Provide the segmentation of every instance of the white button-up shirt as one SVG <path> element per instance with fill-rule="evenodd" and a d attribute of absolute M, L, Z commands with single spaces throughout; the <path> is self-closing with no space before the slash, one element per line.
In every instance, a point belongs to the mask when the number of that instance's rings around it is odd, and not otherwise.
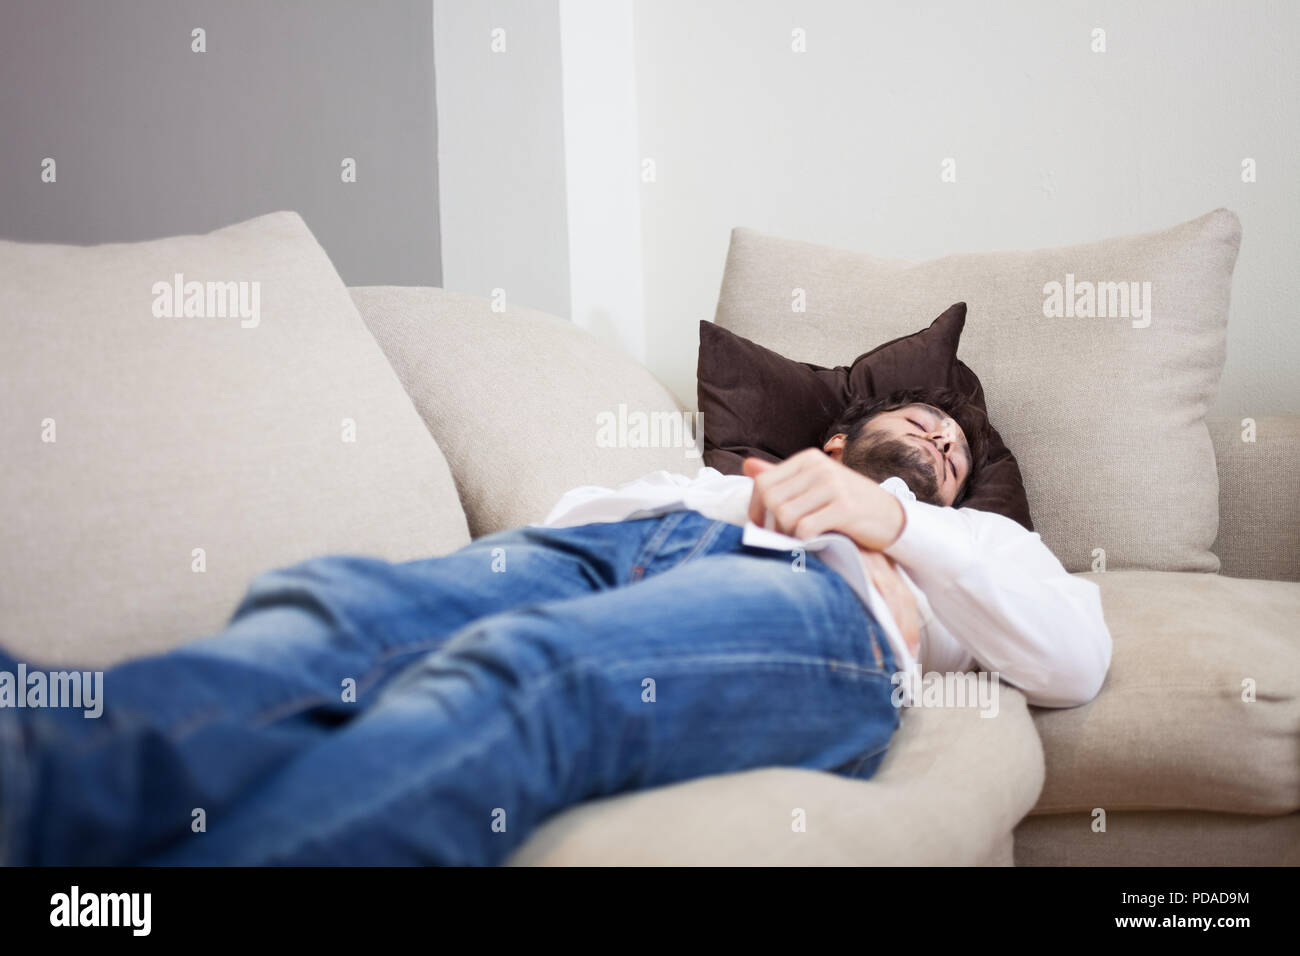
<path fill-rule="evenodd" d="M 725 475 L 705 465 L 694 479 L 660 470 L 612 489 L 584 485 L 563 495 L 542 523 L 553 528 L 648 517 L 686 509 L 744 527 L 745 545 L 788 552 L 812 552 L 843 576 L 872 612 L 893 648 L 904 707 L 913 704 L 911 689 L 921 674 L 989 670 L 1023 692 L 1030 703 L 1048 707 L 1072 707 L 1091 701 L 1102 685 L 1111 660 L 1112 641 L 1102 613 L 1099 588 L 1091 581 L 1069 574 L 1037 535 L 1002 515 L 966 508 L 940 507 L 917 501 L 902 479 L 893 477 L 881 484 L 905 506 L 906 522 L 902 534 L 884 553 L 895 560 L 917 600 L 920 622 L 919 655 L 913 656 L 884 600 L 866 572 L 856 543 L 841 533 L 827 533 L 804 541 L 757 525 L 747 518 L 753 480 L 743 475 Z"/>

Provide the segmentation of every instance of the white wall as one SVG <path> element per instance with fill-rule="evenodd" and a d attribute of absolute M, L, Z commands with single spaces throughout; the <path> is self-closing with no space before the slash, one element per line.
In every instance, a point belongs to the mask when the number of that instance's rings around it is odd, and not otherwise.
<path fill-rule="evenodd" d="M 1300 127 L 1294 95 L 1300 86 L 1300 2 L 1284 0 L 1148 0 L 1140 5 L 1120 2 L 777 0 L 435 0 L 435 26 L 444 286 L 484 294 L 504 286 L 511 302 L 565 315 L 649 365 L 688 405 L 694 405 L 697 322 L 714 314 L 730 231 L 736 225 L 888 257 L 927 258 L 958 252 L 1054 246 L 1164 228 L 1224 205 L 1240 214 L 1245 232 L 1234 283 L 1226 372 L 1214 411 L 1221 414 L 1300 413 L 1300 324 L 1293 317 L 1300 294 Z M 496 25 L 507 29 L 508 53 L 492 55 L 488 35 Z M 940 162 L 956 159 L 957 183 L 940 182 Z M 807 53 L 791 52 L 791 30 L 806 30 Z M 1242 183 L 1241 162 L 1256 160 L 1258 182 Z M 1095 27 L 1106 29 L 1106 53 L 1090 50 Z M 641 158 L 655 162 L 655 181 L 641 182 Z"/>
<path fill-rule="evenodd" d="M 633 0 L 436 0 L 434 7 L 435 64 L 438 78 L 439 142 L 444 288 L 487 296 L 504 289 L 505 303 L 536 308 L 566 317 L 640 361 L 646 359 L 638 159 Z"/>
<path fill-rule="evenodd" d="M 563 82 L 570 296 L 573 321 L 642 362 L 646 360 L 642 246 L 638 170 L 639 158 L 633 0 L 560 0 L 561 46 Z"/>
<path fill-rule="evenodd" d="M 731 227 L 738 225 L 888 257 L 927 258 L 958 252 L 1059 245 L 1166 227 L 1224 205 L 1240 214 L 1245 232 L 1234 282 L 1227 367 L 1215 412 L 1246 415 L 1300 411 L 1300 324 L 1295 315 L 1300 296 L 1300 128 L 1295 97 L 1300 88 L 1300 2 L 1151 0 L 1143 3 L 1071 2 L 889 3 L 854 0 L 642 0 L 636 4 L 637 85 L 641 151 L 657 162 L 658 182 L 641 187 L 648 363 L 685 401 L 693 402 L 697 321 L 713 315 Z M 956 158 L 957 183 L 940 182 L 940 161 Z M 1257 160 L 1258 183 L 1241 182 L 1242 158 Z M 1106 29 L 1107 53 L 1090 52 L 1092 28 Z M 807 53 L 791 53 L 791 30 L 807 31 Z"/>

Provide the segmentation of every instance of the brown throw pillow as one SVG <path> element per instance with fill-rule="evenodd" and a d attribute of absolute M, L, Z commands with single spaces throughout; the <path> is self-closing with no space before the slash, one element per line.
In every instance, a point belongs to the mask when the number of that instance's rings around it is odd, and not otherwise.
<path fill-rule="evenodd" d="M 822 447 L 825 431 L 848 405 L 859 399 L 881 396 L 908 387 L 948 387 L 960 392 L 987 414 L 982 387 L 977 375 L 956 356 L 966 313 L 966 303 L 955 303 L 922 331 L 887 342 L 856 358 L 850 365 L 828 368 L 789 359 L 708 321 L 701 321 L 698 366 L 698 400 L 704 428 L 704 463 L 726 474 L 740 474 L 743 458 L 750 456 L 778 462 L 807 447 Z M 990 426 L 986 458 L 960 506 L 1002 514 L 1034 530 L 1018 463 L 995 429 Z"/>

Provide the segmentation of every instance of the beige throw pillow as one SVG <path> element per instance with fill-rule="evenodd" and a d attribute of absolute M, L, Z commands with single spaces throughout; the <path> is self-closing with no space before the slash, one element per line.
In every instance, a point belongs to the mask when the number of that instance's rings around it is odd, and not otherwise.
<path fill-rule="evenodd" d="M 1211 551 L 1218 523 L 1216 462 L 1205 420 L 1223 369 L 1230 285 L 1242 229 L 1235 213 L 1221 209 L 1170 229 L 1056 249 L 969 254 L 911 263 L 766 236 L 745 227 L 733 231 L 716 317 L 719 324 L 782 354 L 825 366 L 914 330 L 918 316 L 932 316 L 956 300 L 969 305 L 959 355 L 983 382 L 990 418 L 1019 462 L 1037 533 L 1071 571 L 1129 568 L 1215 572 L 1219 561 Z"/>
<path fill-rule="evenodd" d="M 562 493 L 581 485 L 612 487 L 658 469 L 694 476 L 702 465 L 702 445 L 692 441 L 698 422 L 643 366 L 602 343 L 570 322 L 539 311 L 512 306 L 498 313 L 489 299 L 435 288 L 381 287 L 351 288 L 353 298 L 446 455 L 452 470 L 474 537 L 543 520 Z"/>
<path fill-rule="evenodd" d="M 0 241 L 0 310 L 5 346 L 0 362 L 0 500 L 0 646 L 27 660 L 99 665 L 169 647 L 220 629 L 256 573 L 325 553 L 348 552 L 399 560 L 448 551 L 469 539 L 445 461 L 358 313 L 324 251 L 295 212 L 278 212 L 202 235 L 85 247 Z"/>

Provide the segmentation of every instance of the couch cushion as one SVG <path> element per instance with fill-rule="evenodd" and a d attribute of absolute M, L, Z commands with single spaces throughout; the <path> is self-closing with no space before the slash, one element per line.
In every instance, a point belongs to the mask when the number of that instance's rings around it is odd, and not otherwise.
<path fill-rule="evenodd" d="M 0 242 L 0 314 L 5 317 L 5 345 L 0 366 L 0 502 L 0 644 L 21 658 L 104 666 L 128 656 L 159 651 L 221 628 L 254 574 L 325 552 L 365 553 L 397 560 L 450 550 L 469 539 L 445 462 L 360 317 L 325 253 L 296 213 L 278 212 L 202 235 L 87 247 Z M 189 317 L 164 301 L 177 273 L 188 283 L 245 283 L 247 314 L 206 318 L 192 313 L 222 312 L 218 297 L 195 296 Z M 345 420 L 355 423 L 355 442 L 346 441 Z"/>
<path fill-rule="evenodd" d="M 1068 710 L 1032 709 L 1047 760 L 1047 780 L 1035 811 L 1181 809 L 1276 815 L 1300 809 L 1300 609 L 1300 584 L 1239 579 L 1207 574 L 1129 571 L 1085 575 L 1098 584 L 1114 647 L 1110 671 L 1100 694 L 1088 704 Z M 1243 681 L 1253 681 L 1254 701 L 1243 700 Z"/>
<path fill-rule="evenodd" d="M 1010 863 L 1011 831 L 1033 804 L 1043 780 L 1042 753 L 1022 694 L 1002 685 L 997 716 L 983 718 L 975 708 L 909 708 L 876 775 L 864 781 L 807 769 L 767 768 L 708 777 L 583 803 L 551 818 L 509 858 L 509 865 L 979 865 Z M 804 831 L 793 829 L 794 811 L 803 810 Z"/>
<path fill-rule="evenodd" d="M 968 302 L 960 353 L 984 384 L 990 418 L 1018 459 L 1037 531 L 1070 571 L 1089 570 L 1095 549 L 1104 549 L 1107 566 L 1214 572 L 1219 562 L 1210 550 L 1217 524 L 1217 486 L 1213 451 L 1204 418 L 1222 372 L 1231 277 L 1241 234 L 1236 214 L 1221 209 L 1168 230 L 1057 249 L 960 255 L 919 263 L 902 263 L 806 243 L 773 238 L 748 229 L 734 229 L 716 316 L 717 323 L 784 355 L 824 365 L 913 330 L 918 315 L 933 315 L 955 300 Z M 1083 283 L 1105 283 L 1105 318 L 1050 317 L 1054 284 L 1075 286 L 1071 303 L 1087 306 Z M 1132 282 L 1150 282 L 1151 317 L 1123 317 L 1119 292 Z M 790 314 L 794 289 L 804 290 L 807 312 Z"/>
<path fill-rule="evenodd" d="M 1014 855 L 1016 866 L 1130 866 L 1135 867 L 1300 866 L 1300 813 L 1274 816 L 1187 811 L 1118 811 L 1107 814 L 1105 832 L 1093 830 L 1094 816 L 1090 811 L 1059 814 L 1031 814 L 1016 827 Z"/>
<path fill-rule="evenodd" d="M 507 312 L 494 312 L 489 299 L 434 288 L 360 287 L 349 291 L 449 461 L 474 537 L 542 520 L 563 493 L 580 485 L 614 486 L 660 468 L 693 476 L 702 464 L 701 448 L 684 439 L 695 423 L 678 402 L 642 365 L 606 346 L 570 322 L 534 310 L 512 307 Z"/>
<path fill-rule="evenodd" d="M 1297 492 L 1297 477 L 1300 473 L 1300 414 L 1250 417 L 1209 417 L 1207 422 L 1214 445 L 1219 477 L 1219 525 L 1214 550 L 1221 560 L 1221 572 L 1234 577 L 1300 581 L 1300 496 Z"/>

